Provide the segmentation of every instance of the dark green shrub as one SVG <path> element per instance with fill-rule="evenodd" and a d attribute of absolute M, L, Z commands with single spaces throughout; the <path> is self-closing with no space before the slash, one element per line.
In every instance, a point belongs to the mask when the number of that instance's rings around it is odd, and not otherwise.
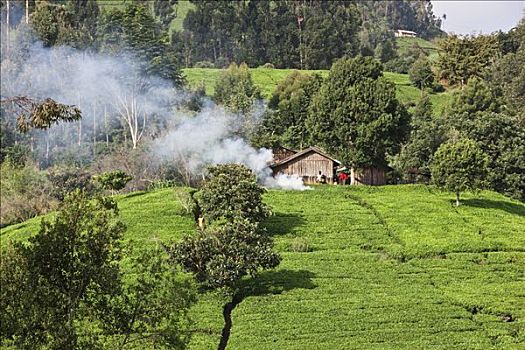
<path fill-rule="evenodd" d="M 111 192 L 118 191 L 124 188 L 128 182 L 132 180 L 132 176 L 131 176 L 120 170 L 116 170 L 118 171 L 106 172 L 101 174 L 93 178 L 102 186 L 103 189 L 113 191 Z"/>
<path fill-rule="evenodd" d="M 255 175 L 250 169 L 243 165 L 235 164 L 222 164 L 209 167 L 210 178 L 204 185 L 197 195 L 197 200 L 202 210 L 204 218 L 209 222 L 222 218 L 231 221 L 238 219 L 247 219 L 252 222 L 259 222 L 270 216 L 270 210 L 262 201 L 262 196 L 265 191 L 265 189 L 257 184 Z"/>
<path fill-rule="evenodd" d="M 67 194 L 77 189 L 83 190 L 85 192 L 89 195 L 93 195 L 96 191 L 96 187 L 92 180 L 92 175 L 87 171 L 82 169 L 68 168 L 56 168 L 48 170 L 47 177 L 51 183 L 52 187 L 51 195 L 56 198 L 62 201 Z"/>

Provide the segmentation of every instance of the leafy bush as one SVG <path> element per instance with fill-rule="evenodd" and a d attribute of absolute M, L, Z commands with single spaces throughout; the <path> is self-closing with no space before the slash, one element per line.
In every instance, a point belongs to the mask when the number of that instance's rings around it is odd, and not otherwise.
<path fill-rule="evenodd" d="M 57 202 L 52 195 L 53 190 L 52 185 L 47 178 L 44 172 L 37 169 L 31 165 L 27 165 L 22 168 L 14 166 L 9 162 L 3 162 L 0 169 L 2 178 L 0 182 L 1 199 L 0 210 L 0 226 L 3 226 L 23 221 L 35 216 L 46 213 L 56 207 Z"/>
<path fill-rule="evenodd" d="M 232 222 L 236 219 L 246 219 L 252 222 L 259 222 L 270 216 L 270 210 L 262 201 L 262 195 L 266 190 L 257 184 L 255 175 L 250 169 L 243 165 L 235 164 L 222 164 L 208 167 L 211 178 L 207 181 L 197 195 L 197 200 L 202 210 L 204 218 L 210 222 L 222 218 Z"/>
<path fill-rule="evenodd" d="M 295 237 L 290 244 L 289 250 L 293 252 L 308 252 L 312 251 L 312 249 L 309 244 L 307 239 L 302 237 Z"/>
<path fill-rule="evenodd" d="M 120 170 L 116 170 L 118 171 L 106 172 L 101 174 L 93 178 L 105 189 L 113 191 L 118 191 L 124 188 L 126 185 L 132 178 L 131 176 Z"/>
<path fill-rule="evenodd" d="M 94 194 L 96 191 L 96 187 L 92 180 L 92 175 L 87 171 L 82 169 L 68 168 L 55 168 L 53 169 L 49 169 L 47 176 L 52 186 L 52 196 L 60 200 L 63 200 L 67 194 L 77 189 L 83 190 L 90 195 Z"/>
<path fill-rule="evenodd" d="M 279 255 L 272 251 L 272 242 L 265 232 L 259 229 L 257 224 L 246 219 L 230 222 L 218 227 L 214 227 L 204 231 L 200 231 L 196 236 L 186 236 L 181 242 L 174 245 L 172 249 L 172 255 L 175 262 L 183 266 L 185 271 L 192 272 L 197 280 L 210 288 L 218 288 L 227 287 L 235 289 L 237 282 L 244 276 L 248 275 L 255 276 L 260 269 L 267 269 L 277 266 L 280 260 Z"/>

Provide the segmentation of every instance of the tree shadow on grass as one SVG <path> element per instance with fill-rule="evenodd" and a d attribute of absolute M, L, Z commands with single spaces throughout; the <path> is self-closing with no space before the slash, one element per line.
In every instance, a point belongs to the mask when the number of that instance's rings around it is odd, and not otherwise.
<path fill-rule="evenodd" d="M 305 270 L 296 270 L 282 269 L 284 270 L 270 271 L 265 271 L 261 273 L 255 278 L 250 278 L 242 281 L 239 289 L 242 291 L 244 298 L 251 296 L 260 296 L 272 294 L 281 294 L 281 293 L 296 289 L 314 289 L 318 286 L 311 280 L 315 277 L 315 273 Z"/>
<path fill-rule="evenodd" d="M 472 207 L 480 208 L 484 208 L 497 209 L 505 211 L 511 214 L 520 216 L 525 217 L 525 205 L 521 205 L 516 203 L 486 199 L 467 199 L 465 200 L 461 200 L 461 205 Z"/>
<path fill-rule="evenodd" d="M 296 228 L 301 226 L 305 224 L 305 219 L 301 216 L 297 214 L 283 213 L 277 212 L 269 218 L 262 223 L 262 227 L 266 229 L 268 233 L 272 236 L 279 235 L 284 235 L 292 232 Z"/>

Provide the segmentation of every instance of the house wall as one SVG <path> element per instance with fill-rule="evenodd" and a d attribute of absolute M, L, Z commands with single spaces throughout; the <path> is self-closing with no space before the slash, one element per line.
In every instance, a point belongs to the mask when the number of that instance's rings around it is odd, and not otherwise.
<path fill-rule="evenodd" d="M 275 175 L 282 173 L 289 175 L 297 175 L 302 177 L 305 183 L 315 183 L 317 180 L 317 176 L 320 170 L 327 178 L 327 182 L 332 182 L 334 174 L 334 162 L 315 152 L 310 152 L 285 164 L 278 166 L 273 169 Z"/>
<path fill-rule="evenodd" d="M 352 185 L 386 185 L 386 176 L 385 171 L 377 168 L 369 167 L 370 168 L 358 169 L 352 169 L 351 180 Z"/>

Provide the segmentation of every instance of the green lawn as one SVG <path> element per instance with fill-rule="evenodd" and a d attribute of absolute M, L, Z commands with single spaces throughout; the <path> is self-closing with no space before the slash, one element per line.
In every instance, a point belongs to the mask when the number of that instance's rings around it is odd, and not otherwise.
<path fill-rule="evenodd" d="M 255 85 L 261 90 L 264 98 L 268 99 L 271 95 L 279 83 L 285 79 L 294 69 L 271 69 L 258 67 L 260 68 L 251 68 L 252 77 Z M 216 83 L 222 71 L 221 69 L 211 68 L 185 68 L 183 71 L 190 87 L 194 87 L 204 83 L 206 94 L 210 96 L 213 95 Z M 398 97 L 403 103 L 416 103 L 421 95 L 421 91 L 417 88 L 411 85 L 408 75 L 389 72 L 385 72 L 384 76 L 396 85 Z M 446 92 L 437 94 L 431 94 L 430 98 L 435 111 L 439 114 L 450 98 L 450 92 Z M 307 74 L 312 74 L 317 73 L 324 77 L 328 75 L 328 70 L 303 70 Z"/>
<path fill-rule="evenodd" d="M 302 192 L 271 190 L 264 198 L 276 214 L 264 224 L 275 240 L 276 248 L 284 259 L 276 270 L 262 273 L 257 279 L 245 281 L 249 296 L 232 312 L 233 324 L 229 349 L 525 349 L 525 205 L 491 192 L 463 195 L 463 205 L 456 209 L 452 204 L 454 195 L 425 186 L 404 186 L 352 187 L 325 186 Z M 184 214 L 174 195 L 174 189 L 164 189 L 149 193 L 133 193 L 119 198 L 122 218 L 128 226 L 126 237 L 141 244 L 154 244 L 155 240 L 176 240 L 184 233 L 194 230 L 192 219 Z M 222 326 L 222 297 L 208 293 L 191 312 L 196 323 L 190 349 L 209 349 L 217 346 Z M 32 220 L 0 230 L 3 244 L 8 238 L 19 239 L 36 230 L 40 219 Z M 294 252 L 294 242 L 299 239 L 312 247 L 308 252 Z"/>

